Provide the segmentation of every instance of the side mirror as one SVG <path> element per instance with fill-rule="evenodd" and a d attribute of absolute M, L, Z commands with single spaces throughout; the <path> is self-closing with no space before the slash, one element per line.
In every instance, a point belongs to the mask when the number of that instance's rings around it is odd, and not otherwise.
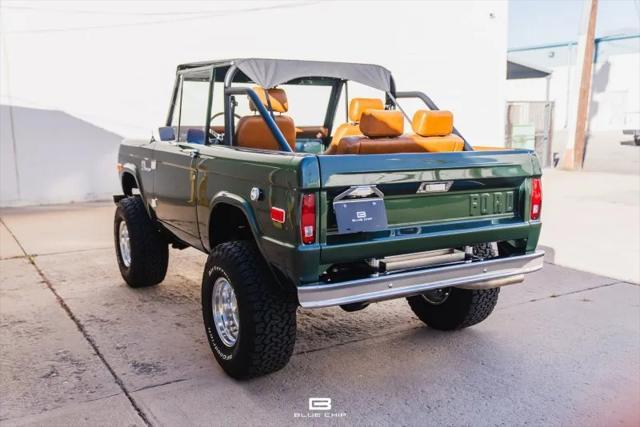
<path fill-rule="evenodd" d="M 158 129 L 160 140 L 163 141 L 173 141 L 176 139 L 175 134 L 173 127 L 161 127 Z"/>

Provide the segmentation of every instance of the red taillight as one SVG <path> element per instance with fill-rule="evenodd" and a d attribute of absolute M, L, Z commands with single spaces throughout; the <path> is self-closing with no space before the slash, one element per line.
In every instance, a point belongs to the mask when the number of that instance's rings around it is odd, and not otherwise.
<path fill-rule="evenodd" d="M 542 198 L 541 178 L 533 178 L 532 181 L 531 197 L 530 220 L 536 220 L 540 219 Z"/>
<path fill-rule="evenodd" d="M 304 194 L 302 198 L 301 217 L 300 230 L 303 244 L 310 244 L 315 243 L 316 237 L 316 232 L 315 225 L 316 221 L 315 212 L 315 194 Z"/>

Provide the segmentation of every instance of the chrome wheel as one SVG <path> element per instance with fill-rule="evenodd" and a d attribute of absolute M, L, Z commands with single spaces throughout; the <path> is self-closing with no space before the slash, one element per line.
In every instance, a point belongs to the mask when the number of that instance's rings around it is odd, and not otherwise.
<path fill-rule="evenodd" d="M 424 300 L 433 305 L 439 305 L 444 303 L 447 299 L 450 293 L 450 288 L 443 288 L 425 292 L 421 295 Z"/>
<path fill-rule="evenodd" d="M 123 264 L 128 268 L 131 264 L 131 258 L 130 241 L 128 229 L 126 224 L 124 220 L 120 222 L 119 229 L 119 241 L 120 253 Z"/>
<path fill-rule="evenodd" d="M 213 288 L 212 297 L 212 304 L 213 318 L 217 333 L 222 342 L 228 347 L 232 347 L 236 343 L 239 330 L 239 317 L 235 293 L 232 287 L 226 278 L 221 277 L 216 280 Z"/>

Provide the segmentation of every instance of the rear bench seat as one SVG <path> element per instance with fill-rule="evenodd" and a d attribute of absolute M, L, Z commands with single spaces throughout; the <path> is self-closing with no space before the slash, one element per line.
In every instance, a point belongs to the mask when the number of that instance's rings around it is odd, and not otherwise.
<path fill-rule="evenodd" d="M 453 126 L 453 114 L 448 111 L 419 110 L 413 115 L 412 126 L 416 134 L 403 135 L 404 127 L 404 117 L 400 111 L 378 110 L 369 109 L 362 113 L 359 128 L 364 136 L 350 136 L 342 138 L 338 144 L 335 154 L 371 154 L 462 151 L 464 147 L 464 141 L 459 136 L 452 134 Z"/>

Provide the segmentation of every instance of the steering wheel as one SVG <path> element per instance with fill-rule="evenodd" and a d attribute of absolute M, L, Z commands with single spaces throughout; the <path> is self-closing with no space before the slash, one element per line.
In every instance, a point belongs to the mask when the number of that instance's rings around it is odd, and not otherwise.
<path fill-rule="evenodd" d="M 219 112 L 210 117 L 210 121 L 212 121 L 216 118 L 220 116 L 224 115 L 224 112 Z M 242 117 L 239 114 L 235 113 L 233 114 L 236 119 L 240 119 Z"/>
<path fill-rule="evenodd" d="M 210 137 L 211 137 L 217 141 L 222 141 L 223 137 L 223 135 L 216 132 L 210 128 L 209 131 Z M 210 122 L 211 122 L 216 118 L 221 116 L 224 115 L 224 112 L 219 112 L 210 117 Z M 234 118 L 239 119 L 241 118 L 241 116 L 235 113 L 234 114 Z"/>

